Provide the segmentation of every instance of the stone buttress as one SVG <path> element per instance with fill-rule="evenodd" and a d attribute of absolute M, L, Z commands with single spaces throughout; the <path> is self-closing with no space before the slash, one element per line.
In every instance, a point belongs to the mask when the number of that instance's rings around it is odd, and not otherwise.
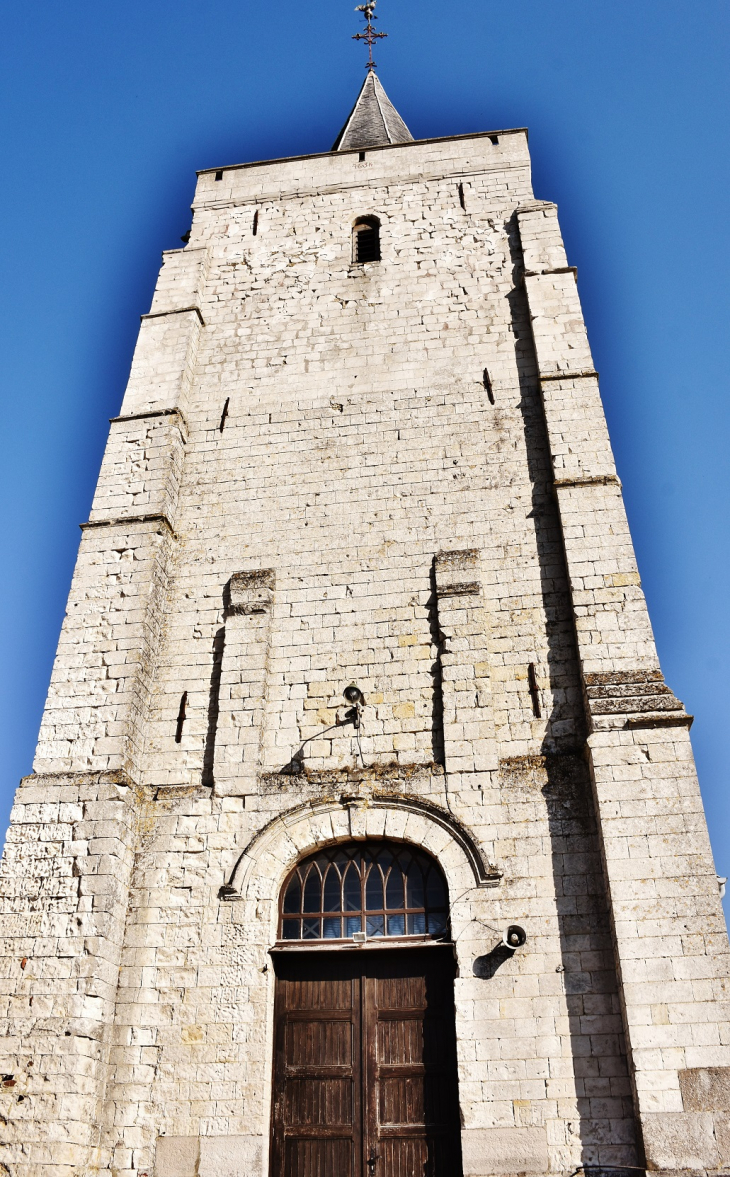
<path fill-rule="evenodd" d="M 653 1169 L 720 1168 L 730 1161 L 728 994 L 729 961 L 726 929 L 689 738 L 691 719 L 663 680 L 632 545 L 578 297 L 576 272 L 568 267 L 554 205 L 539 202 L 518 209 L 527 294 L 570 585 L 589 732 L 587 747 L 620 981 L 620 990 L 633 1086 L 648 1165 Z"/>

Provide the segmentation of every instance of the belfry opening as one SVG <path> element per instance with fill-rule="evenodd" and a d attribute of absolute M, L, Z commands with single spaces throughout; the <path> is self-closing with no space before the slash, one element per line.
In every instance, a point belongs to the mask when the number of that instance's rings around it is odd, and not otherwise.
<path fill-rule="evenodd" d="M 362 264 L 381 260 L 380 234 L 380 225 L 378 219 L 374 217 L 364 217 L 357 220 L 353 228 L 353 262 Z"/>

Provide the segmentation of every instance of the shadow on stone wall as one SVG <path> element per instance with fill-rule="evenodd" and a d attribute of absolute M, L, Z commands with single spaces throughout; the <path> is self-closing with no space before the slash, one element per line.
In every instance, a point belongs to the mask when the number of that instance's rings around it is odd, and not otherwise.
<path fill-rule="evenodd" d="M 211 788 L 214 784 L 214 769 L 215 749 L 219 711 L 219 701 L 222 664 L 225 642 L 225 627 L 221 627 L 215 634 L 213 645 L 213 662 L 210 681 L 206 738 L 203 761 L 202 784 Z"/>
<path fill-rule="evenodd" d="M 572 1131 L 580 1137 L 582 1167 L 595 1173 L 630 1171 L 642 1166 L 642 1152 L 628 1071 L 613 942 L 585 749 L 585 717 L 569 589 L 558 510 L 553 492 L 551 464 L 526 300 L 522 286 L 521 253 L 516 225 L 511 233 L 516 286 L 509 297 L 512 316 L 532 498 L 531 518 L 535 529 L 548 642 L 547 668 L 551 702 L 541 756 L 523 757 L 501 762 L 502 794 L 527 805 L 535 821 L 546 823 L 550 841 L 562 963 L 556 971 L 567 1009 L 578 1120 Z"/>
<path fill-rule="evenodd" d="M 430 569 L 430 594 L 428 602 L 428 623 L 432 644 L 437 652 L 430 670 L 432 681 L 432 754 L 434 763 L 444 765 L 445 759 L 443 721 L 443 682 L 441 656 L 445 648 L 445 639 L 439 625 L 438 603 L 435 566 L 435 562 Z"/>

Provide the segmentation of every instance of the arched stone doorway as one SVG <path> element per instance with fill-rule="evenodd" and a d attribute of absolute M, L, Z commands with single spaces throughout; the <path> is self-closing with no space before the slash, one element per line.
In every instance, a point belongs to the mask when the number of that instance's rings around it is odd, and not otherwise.
<path fill-rule="evenodd" d="M 449 927 L 448 887 L 438 864 L 429 854 L 410 843 L 375 839 L 331 845 L 302 859 L 289 874 L 281 891 L 277 944 L 274 954 L 276 973 L 274 1075 L 271 1177 L 458 1177 L 461 1171 L 453 984 L 455 966 Z"/>

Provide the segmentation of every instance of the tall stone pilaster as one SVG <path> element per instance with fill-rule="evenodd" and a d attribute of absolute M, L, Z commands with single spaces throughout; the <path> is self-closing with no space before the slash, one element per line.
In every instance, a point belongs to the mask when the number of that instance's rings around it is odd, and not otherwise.
<path fill-rule="evenodd" d="M 442 645 L 440 656 L 445 767 L 450 772 L 494 771 L 498 765 L 497 745 L 494 724 L 488 656 L 489 623 L 482 605 L 479 553 L 473 550 L 438 553 L 434 565 L 439 627 Z"/>
<path fill-rule="evenodd" d="M 229 583 L 224 649 L 221 670 L 214 776 L 216 791 L 218 795 L 243 795 L 255 791 L 257 773 L 259 769 L 266 697 L 266 681 L 275 578 L 273 569 L 237 573 Z"/>

